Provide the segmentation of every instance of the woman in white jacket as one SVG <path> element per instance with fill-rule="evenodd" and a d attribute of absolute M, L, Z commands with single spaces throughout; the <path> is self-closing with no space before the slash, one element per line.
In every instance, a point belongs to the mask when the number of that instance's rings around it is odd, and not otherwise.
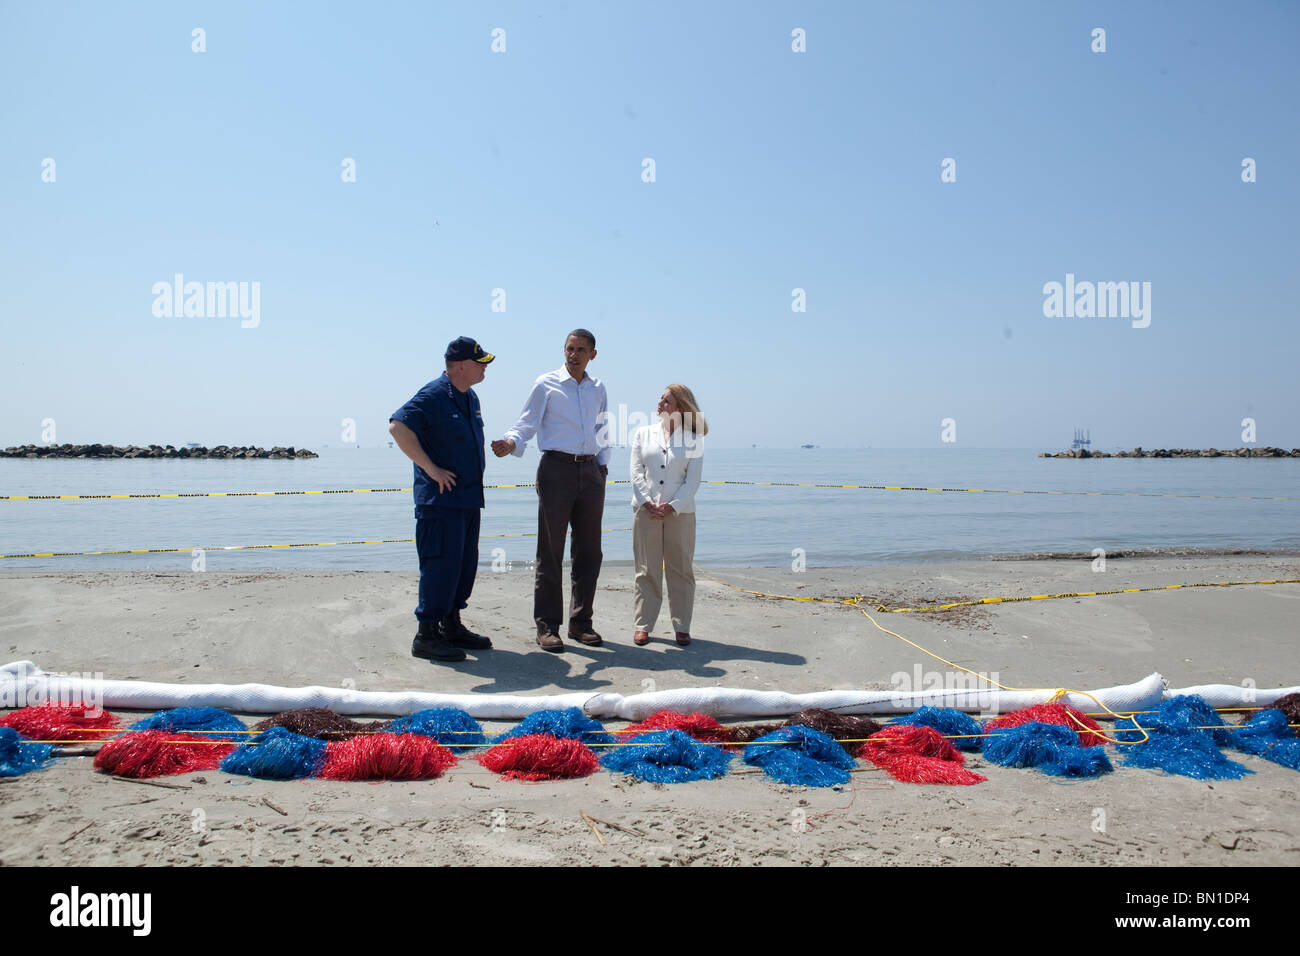
<path fill-rule="evenodd" d="M 632 443 L 630 469 L 633 490 L 635 579 L 635 645 L 646 645 L 662 605 L 664 576 L 666 571 L 669 604 L 677 645 L 688 646 L 694 596 L 695 497 L 702 477 L 702 439 L 708 428 L 691 389 L 676 383 L 666 388 L 658 403 L 659 424 L 638 428 Z"/>

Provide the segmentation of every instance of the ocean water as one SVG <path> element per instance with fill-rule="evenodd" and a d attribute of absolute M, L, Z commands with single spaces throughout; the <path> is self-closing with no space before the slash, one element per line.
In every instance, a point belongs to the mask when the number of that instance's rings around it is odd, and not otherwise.
<path fill-rule="evenodd" d="M 697 497 L 697 563 L 711 567 L 784 566 L 801 557 L 808 566 L 922 562 L 1029 553 L 1143 549 L 1300 549 L 1300 502 L 1190 498 L 917 492 L 705 484 Z M 414 537 L 413 505 L 410 493 L 303 495 L 251 498 L 109 499 L 54 501 L 0 501 L 0 554 L 184 548 L 176 553 L 0 559 L 0 568 L 189 570 L 199 548 L 208 570 L 281 569 L 415 570 L 414 543 L 221 551 L 222 547 Z M 1039 460 L 1036 449 L 950 449 L 707 449 L 704 478 L 742 482 L 797 482 L 995 489 L 1300 498 L 1300 460 L 1182 459 Z M 294 461 L 0 460 L 0 493 L 9 495 L 322 490 L 411 486 L 412 465 L 397 448 L 321 448 L 319 459 Z M 480 560 L 527 564 L 535 553 L 536 496 L 533 488 L 488 489 Z M 630 487 L 616 484 L 607 492 L 604 549 L 606 564 L 631 564 Z M 531 448 L 524 458 L 488 459 L 487 484 L 532 482 L 538 457 Z M 628 479 L 627 450 L 615 449 L 609 478 Z"/>

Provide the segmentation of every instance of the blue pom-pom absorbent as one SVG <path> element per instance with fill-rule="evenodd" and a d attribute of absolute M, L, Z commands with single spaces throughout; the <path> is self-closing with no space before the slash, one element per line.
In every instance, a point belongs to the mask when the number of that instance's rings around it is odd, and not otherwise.
<path fill-rule="evenodd" d="M 15 730 L 5 727 L 0 727 L 0 777 L 15 777 L 41 768 L 50 757 L 55 745 L 28 741 Z"/>
<path fill-rule="evenodd" d="M 394 720 L 380 732 L 411 733 L 434 738 L 443 745 L 466 749 L 483 745 L 487 742 L 482 727 L 471 716 L 462 710 L 445 708 L 423 710 L 411 715 Z"/>
<path fill-rule="evenodd" d="M 1007 767 L 1032 767 L 1050 775 L 1074 777 L 1088 777 L 1110 772 L 1113 768 L 1103 748 L 1094 746 L 1080 746 L 1077 732 L 1065 726 L 1035 722 L 995 730 L 984 742 L 984 755 L 990 762 Z"/>
<path fill-rule="evenodd" d="M 1197 779 L 1237 779 L 1252 772 L 1239 763 L 1225 758 L 1208 735 L 1192 732 L 1174 733 L 1158 731 L 1151 733 L 1149 741 L 1130 748 L 1125 764 L 1132 767 L 1156 769 Z"/>
<path fill-rule="evenodd" d="M 744 759 L 745 763 L 761 767 L 766 774 L 779 782 L 794 785 L 819 786 L 835 786 L 847 783 L 850 778 L 847 772 L 857 764 L 834 739 L 813 729 L 800 726 L 793 726 L 780 729 L 760 737 L 745 749 Z"/>
<path fill-rule="evenodd" d="M 180 734 L 195 741 L 216 740 L 246 743 L 252 735 L 248 733 L 248 728 L 237 718 L 222 709 L 208 707 L 182 707 L 158 712 L 131 725 L 129 731 L 156 730 Z"/>
<path fill-rule="evenodd" d="M 701 743 L 680 730 L 662 730 L 639 734 L 629 742 L 609 750 L 600 760 L 606 769 L 623 772 L 650 782 L 663 783 L 676 783 L 720 777 L 725 774 L 734 755 L 727 752 L 720 746 Z"/>
<path fill-rule="evenodd" d="M 950 708 L 937 708 L 930 706 L 923 706 L 907 717 L 890 722 L 889 726 L 904 725 L 929 727 L 936 730 L 950 742 L 955 749 L 975 751 L 979 750 L 983 742 L 983 730 L 979 721 L 964 712 Z"/>
<path fill-rule="evenodd" d="M 1143 741 L 1143 734 L 1134 728 L 1139 726 L 1149 734 L 1153 732 L 1172 733 L 1199 733 L 1220 747 L 1230 743 L 1231 735 L 1222 718 L 1203 698 L 1195 695 L 1180 695 L 1163 701 L 1154 713 L 1137 714 L 1135 718 L 1121 718 L 1115 722 L 1117 739 L 1128 741 Z"/>
<path fill-rule="evenodd" d="M 1144 730 L 1149 739 L 1128 748 L 1127 766 L 1156 769 L 1197 779 L 1236 779 L 1253 772 L 1237 762 L 1228 759 L 1219 750 L 1217 744 L 1231 742 L 1231 737 L 1220 716 L 1199 696 L 1185 695 L 1164 700 L 1154 714 L 1141 714 L 1117 720 L 1115 724 L 1117 738 L 1126 741 L 1141 741 Z"/>
<path fill-rule="evenodd" d="M 327 745 L 326 741 L 298 734 L 281 727 L 272 727 L 230 753 L 221 762 L 220 769 L 228 773 L 278 780 L 297 779 L 315 775 L 325 760 Z"/>
<path fill-rule="evenodd" d="M 1258 756 L 1294 770 L 1300 770 L 1300 740 L 1291 734 L 1286 714 L 1278 709 L 1260 710 L 1250 721 L 1235 732 L 1233 742 L 1237 749 L 1253 755 Z"/>
<path fill-rule="evenodd" d="M 575 739 L 587 745 L 614 743 L 612 735 L 606 732 L 600 722 L 588 717 L 577 706 L 562 710 L 542 710 L 529 715 L 514 728 L 495 739 L 495 743 L 524 736 L 547 735 L 563 739 Z"/>

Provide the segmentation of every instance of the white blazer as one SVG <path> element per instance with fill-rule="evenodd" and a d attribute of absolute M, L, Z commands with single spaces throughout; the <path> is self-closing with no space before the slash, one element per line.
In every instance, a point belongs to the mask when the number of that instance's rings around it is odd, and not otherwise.
<path fill-rule="evenodd" d="M 670 440 L 661 423 L 637 428 L 631 447 L 630 471 L 633 493 L 632 505 L 635 512 L 645 503 L 671 504 L 677 513 L 693 513 L 695 509 L 695 496 L 702 478 L 702 438 L 692 434 L 679 438 L 676 431 Z"/>

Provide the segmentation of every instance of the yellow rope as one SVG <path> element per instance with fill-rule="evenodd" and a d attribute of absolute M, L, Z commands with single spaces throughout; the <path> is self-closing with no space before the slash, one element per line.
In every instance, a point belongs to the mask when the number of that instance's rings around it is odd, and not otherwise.
<path fill-rule="evenodd" d="M 1040 691 L 1053 690 L 1052 695 L 1046 703 L 1051 704 L 1066 698 L 1068 694 L 1073 693 L 1089 698 L 1103 711 L 1116 720 L 1126 716 L 1133 720 L 1134 726 L 1144 735 L 1141 741 L 1120 741 L 1097 731 L 1091 731 L 1107 742 L 1118 745 L 1145 742 L 1149 737 L 1131 714 L 1120 714 L 1110 710 L 1106 705 L 1091 692 L 1064 688 L 1040 688 L 1008 686 L 963 666 L 947 660 L 905 637 L 880 625 L 868 612 L 857 603 L 859 599 L 843 602 L 849 604 L 858 610 L 880 630 L 895 637 L 914 648 L 951 667 L 968 673 L 1003 690 L 1016 691 Z M 1070 713 L 1071 721 L 1084 729 L 1090 729 Z"/>
<path fill-rule="evenodd" d="M 948 660 L 901 635 L 882 626 L 861 605 L 862 597 L 846 599 L 830 599 L 772 594 L 745 589 L 722 580 L 697 569 L 702 576 L 728 587 L 741 592 L 794 601 L 819 602 L 850 606 L 861 612 L 877 628 L 940 662 L 958 670 L 968 673 L 985 682 L 1004 690 L 1015 691 L 1053 691 L 1047 703 L 1054 703 L 1072 693 L 1091 699 L 1106 714 L 1115 719 L 1126 717 L 1133 719 L 1134 725 L 1144 736 L 1141 741 L 1120 741 L 1094 731 L 1106 741 L 1119 746 L 1145 742 L 1149 737 L 1133 716 L 1112 711 L 1091 692 L 1069 688 L 1016 687 L 1005 685 L 982 674 Z M 1089 729 L 1075 718 L 1070 718 L 1081 727 Z"/>
<path fill-rule="evenodd" d="M 32 740 L 21 739 L 18 744 L 30 744 L 63 745 L 104 743 L 96 740 L 76 739 L 60 740 L 56 739 Z M 162 742 L 187 744 L 204 743 L 213 745 L 262 746 L 262 742 L 249 740 L 241 744 L 224 740 L 168 740 Z M 730 747 L 741 747 L 753 745 L 760 741 L 724 741 L 696 740 L 700 745 Z M 452 748 L 468 748 L 513 745 L 513 739 L 508 739 L 497 743 L 467 744 L 440 742 L 441 746 Z M 951 740 L 981 738 L 1000 736 L 999 732 L 992 733 L 939 735 L 944 739 Z M 1142 741 L 1126 742 L 1109 740 L 1103 731 L 1095 730 L 1080 724 L 1076 732 L 1098 735 L 1108 742 L 1118 744 L 1137 743 Z M 634 740 L 609 743 L 588 743 L 584 745 L 595 748 L 605 747 L 644 746 Z M 1245 729 L 1245 725 L 1207 725 L 1187 728 L 1203 730 L 1227 730 L 1232 731 Z M 86 728 L 78 731 L 93 730 L 122 735 L 147 732 L 142 730 Z M 842 744 L 865 743 L 871 738 L 831 738 Z M 374 736 L 382 731 L 362 731 L 351 736 Z M 904 726 L 898 720 L 880 726 Z M 200 734 L 204 731 L 175 731 L 184 734 Z M 212 731 L 216 733 L 236 734 L 242 731 Z M 444 731 L 444 733 L 475 733 L 472 731 Z M 764 743 L 799 743 L 796 741 L 776 741 Z M 260 734 L 261 731 L 246 730 L 241 733 Z M 1300 724 L 1287 724 L 1289 728 L 1300 729 Z M 1144 730 L 1134 720 L 1135 726 L 1145 734 Z M 316 738 L 327 742 L 328 738 Z M 611 731 L 616 734 L 624 731 Z"/>

